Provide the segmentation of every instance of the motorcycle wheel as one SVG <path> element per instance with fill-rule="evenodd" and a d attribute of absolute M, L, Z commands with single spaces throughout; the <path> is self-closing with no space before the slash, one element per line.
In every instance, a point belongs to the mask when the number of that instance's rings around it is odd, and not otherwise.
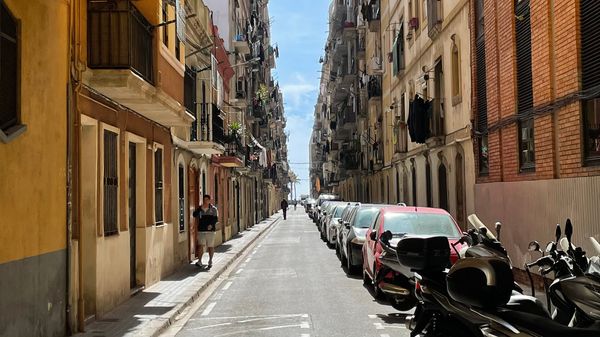
<path fill-rule="evenodd" d="M 402 297 L 393 297 L 389 298 L 390 303 L 393 308 L 399 311 L 407 311 L 415 307 L 417 303 L 417 299 L 414 296 L 410 295 L 412 296 Z"/>

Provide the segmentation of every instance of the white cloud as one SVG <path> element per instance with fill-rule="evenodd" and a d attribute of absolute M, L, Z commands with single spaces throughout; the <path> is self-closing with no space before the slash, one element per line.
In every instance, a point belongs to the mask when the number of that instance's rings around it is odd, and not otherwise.
<path fill-rule="evenodd" d="M 281 85 L 281 89 L 283 93 L 284 97 L 284 101 L 286 104 L 286 109 L 291 112 L 296 111 L 302 107 L 311 106 L 314 104 L 314 95 L 310 95 L 318 90 L 318 86 L 315 84 L 311 84 L 306 81 L 302 75 L 296 73 L 296 81 L 293 83 L 286 83 Z"/>

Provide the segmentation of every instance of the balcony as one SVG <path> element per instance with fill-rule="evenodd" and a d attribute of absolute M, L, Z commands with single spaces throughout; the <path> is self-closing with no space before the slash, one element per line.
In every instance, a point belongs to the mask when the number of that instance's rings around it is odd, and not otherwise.
<path fill-rule="evenodd" d="M 223 154 L 225 151 L 226 137 L 224 136 L 223 125 L 223 120 L 217 107 L 213 104 L 199 104 L 200 108 L 200 120 L 195 129 L 197 133 L 194 136 L 194 123 L 192 126 L 192 141 L 186 144 L 189 149 L 196 154 L 217 155 Z"/>
<path fill-rule="evenodd" d="M 187 126 L 194 121 L 194 117 L 176 100 L 161 89 L 154 86 L 155 67 L 153 39 L 154 29 L 147 19 L 136 8 L 131 1 L 121 1 L 117 2 L 90 2 L 88 9 L 88 63 L 89 69 L 83 73 L 83 82 L 103 95 L 151 120 L 168 127 Z"/>
<path fill-rule="evenodd" d="M 368 23 L 369 31 L 372 32 L 379 32 L 380 30 L 380 15 L 381 17 L 380 8 L 380 1 L 378 0 L 371 0 L 369 4 L 368 5 L 367 15 L 366 19 Z"/>
<path fill-rule="evenodd" d="M 219 164 L 224 167 L 233 168 L 241 168 L 245 166 L 246 158 L 241 142 L 236 138 L 230 138 L 232 139 L 227 139 L 226 150 L 224 154 L 217 157 L 215 157 L 215 161 Z"/>
<path fill-rule="evenodd" d="M 235 50 L 239 53 L 244 55 L 249 54 L 250 54 L 251 50 L 246 36 L 242 34 L 238 34 L 234 39 L 232 44 Z"/>
<path fill-rule="evenodd" d="M 373 99 L 380 99 L 382 94 L 382 77 L 379 75 L 370 75 L 369 77 L 369 81 L 367 85 L 367 90 L 369 102 Z"/>

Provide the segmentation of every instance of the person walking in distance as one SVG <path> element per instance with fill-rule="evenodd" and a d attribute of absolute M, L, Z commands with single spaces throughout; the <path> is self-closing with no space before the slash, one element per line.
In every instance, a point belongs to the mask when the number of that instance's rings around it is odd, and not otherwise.
<path fill-rule="evenodd" d="M 283 199 L 281 202 L 281 208 L 283 212 L 283 217 L 285 221 L 286 219 L 287 213 L 288 203 L 286 199 Z"/>
<path fill-rule="evenodd" d="M 210 195 L 203 195 L 203 203 L 193 212 L 193 216 L 199 219 L 198 223 L 197 242 L 196 254 L 198 258 L 195 266 L 203 267 L 202 260 L 204 252 L 204 248 L 206 245 L 209 255 L 209 259 L 207 268 L 212 268 L 212 261 L 214 253 L 214 243 L 216 232 L 216 226 L 218 222 L 218 209 L 212 204 Z"/>

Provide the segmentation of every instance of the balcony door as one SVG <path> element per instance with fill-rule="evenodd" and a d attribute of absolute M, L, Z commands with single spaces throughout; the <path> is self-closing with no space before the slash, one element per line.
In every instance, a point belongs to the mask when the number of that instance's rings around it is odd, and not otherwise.
<path fill-rule="evenodd" d="M 129 172 L 128 191 L 128 217 L 130 240 L 130 287 L 131 289 L 135 288 L 137 284 L 136 279 L 136 234 L 137 212 L 137 195 L 136 191 L 137 187 L 137 165 L 136 144 L 131 142 L 129 144 L 129 163 L 128 168 Z"/>

